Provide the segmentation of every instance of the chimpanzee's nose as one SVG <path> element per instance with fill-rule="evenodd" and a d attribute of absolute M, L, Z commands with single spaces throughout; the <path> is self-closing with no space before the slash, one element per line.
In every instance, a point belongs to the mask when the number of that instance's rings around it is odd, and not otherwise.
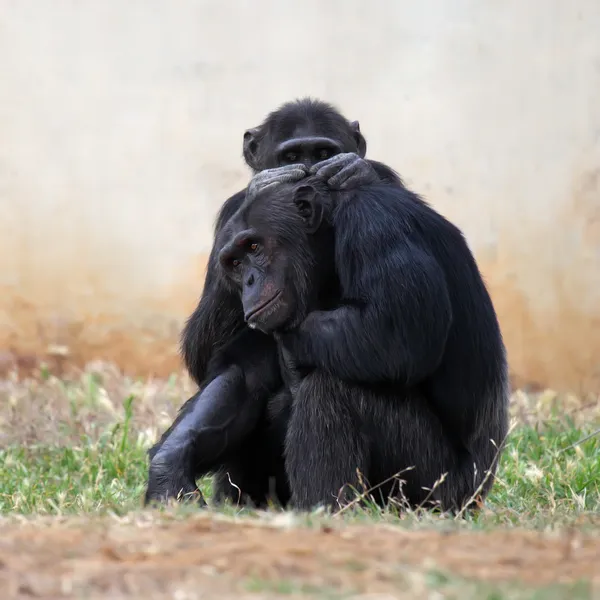
<path fill-rule="evenodd" d="M 253 285 L 255 280 L 254 275 L 255 274 L 250 274 L 247 279 L 246 281 L 246 285 L 248 286 L 252 286 Z"/>

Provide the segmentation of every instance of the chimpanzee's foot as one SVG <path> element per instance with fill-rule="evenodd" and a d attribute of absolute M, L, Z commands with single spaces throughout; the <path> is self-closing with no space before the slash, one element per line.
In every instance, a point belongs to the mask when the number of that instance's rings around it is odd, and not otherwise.
<path fill-rule="evenodd" d="M 189 503 L 197 502 L 201 507 L 208 506 L 196 484 L 194 477 L 184 472 L 180 465 L 185 462 L 168 456 L 167 452 L 159 451 L 152 459 L 150 463 L 148 481 L 144 503 L 145 507 L 151 503 L 159 503 L 163 504 L 173 500 L 179 502 Z"/>

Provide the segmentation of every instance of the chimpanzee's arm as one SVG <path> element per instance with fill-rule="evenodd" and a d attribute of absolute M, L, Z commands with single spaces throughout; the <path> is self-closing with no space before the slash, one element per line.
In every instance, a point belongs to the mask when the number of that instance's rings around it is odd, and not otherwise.
<path fill-rule="evenodd" d="M 276 345 L 273 339 L 259 332 L 246 329 L 232 339 L 226 347 L 219 351 L 209 365 L 206 385 L 183 405 L 175 421 L 149 453 L 151 459 L 146 502 L 176 497 L 182 489 L 184 493 L 197 491 L 196 479 L 219 468 L 228 455 L 236 451 L 247 436 L 252 433 L 266 407 L 268 398 L 282 385 Z"/>
<path fill-rule="evenodd" d="M 243 374 L 238 367 L 233 366 L 215 378 L 201 391 L 196 394 L 185 403 L 176 420 L 149 453 L 150 462 L 145 500 L 145 504 L 155 501 L 163 502 L 171 498 L 175 499 L 189 495 L 195 496 L 200 503 L 206 504 L 196 484 L 196 479 L 217 466 L 219 457 L 228 447 L 230 443 L 229 427 L 236 436 L 244 433 L 246 424 L 251 428 L 254 423 L 255 405 L 241 402 L 244 388 Z M 248 409 L 242 413 L 239 408 Z"/>
<path fill-rule="evenodd" d="M 242 205 L 247 196 L 251 199 L 261 190 L 275 185 L 297 181 L 306 176 L 307 168 L 299 164 L 264 170 L 256 174 L 252 179 L 248 187 L 226 200 L 219 213 L 214 230 L 214 240 L 208 262 L 202 295 L 196 308 L 188 320 L 182 333 L 182 353 L 186 367 L 191 376 L 198 385 L 205 379 L 209 361 L 216 351 L 228 342 L 234 335 L 245 327 L 242 308 L 238 293 L 227 286 L 218 266 L 218 256 L 221 249 L 221 242 L 219 234 L 227 222 Z"/>
<path fill-rule="evenodd" d="M 370 159 L 367 161 L 372 165 L 374 169 L 377 173 L 379 177 L 379 181 L 382 183 L 393 185 L 400 187 L 404 187 L 404 183 L 401 178 L 397 172 L 387 165 L 381 162 Z"/>
<path fill-rule="evenodd" d="M 349 199 L 341 204 L 335 217 L 336 239 L 336 266 L 342 289 L 342 305 L 334 310 L 312 312 L 297 330 L 277 336 L 294 357 L 299 366 L 318 367 L 342 379 L 367 383 L 391 381 L 414 384 L 433 372 L 441 361 L 452 320 L 452 311 L 444 272 L 413 228 L 399 217 L 397 211 L 386 211 L 374 196 L 360 201 Z"/>
<path fill-rule="evenodd" d="M 198 385 L 205 380 L 210 359 L 218 349 L 228 342 L 239 330 L 245 326 L 241 304 L 238 295 L 226 286 L 218 268 L 218 255 L 220 250 L 219 233 L 227 222 L 244 201 L 246 190 L 242 190 L 227 200 L 221 208 L 215 226 L 215 237 L 208 261 L 204 285 L 199 303 L 183 328 L 181 348 L 184 361 L 190 375 Z"/>

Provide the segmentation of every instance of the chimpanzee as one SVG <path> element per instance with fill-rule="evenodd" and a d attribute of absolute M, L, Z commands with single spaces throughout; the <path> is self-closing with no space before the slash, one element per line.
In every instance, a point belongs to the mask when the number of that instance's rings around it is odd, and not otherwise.
<path fill-rule="evenodd" d="M 199 385 L 206 380 L 207 366 L 216 349 L 227 343 L 236 332 L 245 327 L 239 300 L 228 288 L 217 268 L 217 258 L 220 251 L 219 233 L 230 218 L 239 208 L 249 192 L 251 196 L 264 187 L 284 181 L 292 182 L 302 179 L 307 173 L 315 174 L 326 182 L 331 189 L 350 189 L 369 183 L 380 181 L 399 186 L 404 183 L 392 169 L 383 163 L 364 159 L 367 145 L 358 121 L 350 122 L 328 103 L 307 98 L 286 103 L 268 115 L 262 124 L 245 132 L 243 139 L 243 153 L 245 161 L 255 174 L 250 186 L 226 200 L 217 217 L 215 228 L 215 242 L 209 257 L 202 295 L 198 305 L 186 323 L 182 336 L 182 351 L 185 364 L 191 376 Z"/>
<path fill-rule="evenodd" d="M 458 511 L 476 494 L 484 498 L 493 482 L 499 452 L 507 432 L 508 380 L 504 345 L 494 308 L 471 252 L 459 230 L 406 188 L 373 183 L 350 191 L 331 191 L 315 176 L 266 189 L 246 201 L 224 229 L 228 241 L 219 254 L 219 264 L 238 293 L 247 324 L 275 338 L 291 400 L 286 400 L 285 465 L 293 507 L 304 510 L 346 499 L 363 482 L 376 488 L 375 499 L 382 503 L 399 493 L 397 472 L 404 481 L 401 493 L 410 506 L 435 504 L 444 510 Z M 236 410 L 240 398 L 222 386 L 209 404 L 232 407 L 227 414 L 240 431 L 252 428 Z M 434 486 L 444 472 L 447 479 Z"/>
<path fill-rule="evenodd" d="M 377 181 L 396 186 L 404 185 L 398 175 L 384 164 L 364 159 L 367 144 L 357 121 L 350 122 L 329 104 L 310 98 L 287 103 L 268 115 L 261 125 L 245 132 L 243 150 L 245 161 L 256 174 L 248 189 L 240 191 L 226 201 L 220 211 L 215 227 L 215 241 L 210 255 L 201 300 L 186 324 L 182 337 L 183 358 L 188 371 L 201 388 L 212 382 L 210 392 L 196 394 L 183 405 L 175 421 L 149 453 L 151 464 L 146 501 L 176 495 L 178 491 L 197 492 L 194 479 L 214 469 L 213 457 L 207 463 L 200 458 L 201 452 L 193 449 L 195 436 L 220 419 L 220 406 L 207 406 L 208 398 L 225 381 L 242 389 L 239 408 L 265 407 L 270 396 L 279 399 L 286 396 L 278 372 L 267 370 L 277 357 L 274 339 L 246 327 L 239 297 L 219 271 L 216 261 L 222 246 L 222 230 L 247 196 L 251 197 L 263 189 L 284 181 L 293 182 L 305 177 L 309 172 L 326 181 L 331 189 L 348 189 Z M 221 469 L 215 480 L 216 500 L 226 496 L 235 499 L 239 491 L 229 483 L 233 473 L 242 479 L 252 454 L 250 450 L 239 454 L 232 428 L 226 430 L 227 442 L 219 456 Z M 285 430 L 285 411 L 279 411 L 279 420 L 265 422 L 261 414 L 255 413 L 256 429 L 252 438 L 268 439 L 263 429 Z M 262 367 L 259 388 L 251 390 L 242 376 L 245 370 L 256 367 L 257 361 Z M 212 381 L 225 367 L 224 356 L 231 359 L 234 353 L 237 359 L 229 378 Z M 261 484 L 260 489 L 248 496 L 254 504 L 264 504 L 268 487 Z M 211 427 L 212 435 L 223 440 L 223 429 Z M 285 504 L 286 493 L 283 488 L 277 496 Z M 273 451 L 270 437 L 265 452 L 270 455 Z M 228 451 L 235 449 L 234 458 L 227 463 Z M 184 463 L 186 476 L 175 477 L 174 473 L 181 473 Z M 262 478 L 273 481 L 273 473 Z M 249 444 L 255 453 L 257 444 Z M 255 398 L 262 394 L 263 403 Z M 241 401 L 244 393 L 249 401 Z"/>

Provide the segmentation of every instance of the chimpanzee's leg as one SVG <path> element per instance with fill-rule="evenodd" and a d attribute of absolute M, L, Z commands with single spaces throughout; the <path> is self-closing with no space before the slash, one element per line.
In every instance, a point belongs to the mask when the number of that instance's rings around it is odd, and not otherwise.
<path fill-rule="evenodd" d="M 288 504 L 290 497 L 290 490 L 285 468 L 284 455 L 285 439 L 292 401 L 289 392 L 283 389 L 269 400 L 267 413 L 254 430 L 234 453 L 230 453 L 213 480 L 213 501 L 218 504 L 225 501 L 262 508 L 273 502 L 284 507 Z"/>
<path fill-rule="evenodd" d="M 309 510 L 320 505 L 335 507 L 339 502 L 344 503 L 356 495 L 352 488 L 360 490 L 360 474 L 367 475 L 369 466 L 369 441 L 364 433 L 359 413 L 360 393 L 357 398 L 356 389 L 345 385 L 340 381 L 321 372 L 315 371 L 303 379 L 296 387 L 287 431 L 285 463 L 292 493 L 291 505 L 300 510 Z"/>
<path fill-rule="evenodd" d="M 286 462 L 292 493 L 292 505 L 301 510 L 309 510 L 319 505 L 336 505 L 338 490 L 343 487 L 342 503 L 357 498 L 351 487 L 361 494 L 368 492 L 368 496 L 383 506 L 392 498 L 402 506 L 436 508 L 455 513 L 485 497 L 493 483 L 497 465 L 498 450 L 504 442 L 505 429 L 501 420 L 496 419 L 471 438 L 469 447 L 458 447 L 423 394 L 417 388 L 403 393 L 384 387 L 374 390 L 340 381 L 315 371 L 300 383 L 295 393 L 286 442 Z"/>
<path fill-rule="evenodd" d="M 215 468 L 227 453 L 232 452 L 247 435 L 251 434 L 265 408 L 260 402 L 254 402 L 247 394 L 244 375 L 239 367 L 233 366 L 212 380 L 196 397 L 153 454 L 150 465 L 146 502 L 176 497 L 181 493 L 186 494 L 198 491 L 195 482 L 197 477 Z"/>
<path fill-rule="evenodd" d="M 259 423 L 267 408 L 268 399 L 282 386 L 276 349 L 272 339 L 247 330 L 237 338 L 213 361 L 207 385 L 201 391 L 186 402 L 173 424 L 149 453 L 151 459 L 145 503 L 155 500 L 162 501 L 184 494 L 195 493 L 204 504 L 195 482 L 198 477 L 219 470 L 228 456 L 233 455 L 245 439 L 250 436 Z"/>

